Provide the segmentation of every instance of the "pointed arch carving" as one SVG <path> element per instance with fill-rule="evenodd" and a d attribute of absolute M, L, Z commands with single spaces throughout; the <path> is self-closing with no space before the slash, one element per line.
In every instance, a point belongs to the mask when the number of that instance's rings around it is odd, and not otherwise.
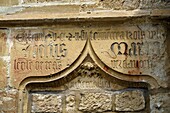
<path fill-rule="evenodd" d="M 78 57 L 76 61 L 67 68 L 62 71 L 58 73 L 47 76 L 31 77 L 29 77 L 25 79 L 20 83 L 19 88 L 20 89 L 24 89 L 27 84 L 37 82 L 43 83 L 44 82 L 50 82 L 64 77 L 68 75 L 78 67 L 83 61 L 87 56 L 88 54 L 96 64 L 101 69 L 106 73 L 121 80 L 129 81 L 134 82 L 145 82 L 151 85 L 152 88 L 158 88 L 159 86 L 156 80 L 152 77 L 148 75 L 130 75 L 121 73 L 114 70 L 110 68 L 101 61 L 99 57 L 95 54 L 94 50 L 89 39 L 88 39 L 86 43 L 85 47 L 82 52 L 80 56 Z"/>
<path fill-rule="evenodd" d="M 155 79 L 152 77 L 148 75 L 139 75 L 133 76 L 121 73 L 111 69 L 102 62 L 95 53 L 92 47 L 90 40 L 88 39 L 86 43 L 86 45 L 81 54 L 73 64 L 68 68 L 58 73 L 52 75 L 39 77 L 29 77 L 25 79 L 20 83 L 19 88 L 19 107 L 19 111 L 17 112 L 22 113 L 23 111 L 23 109 L 27 109 L 27 104 L 26 105 L 23 103 L 27 103 L 24 101 L 24 98 L 27 98 L 28 93 L 25 88 L 28 84 L 37 83 L 47 83 L 58 80 L 64 78 L 65 78 L 70 75 L 70 73 L 77 69 L 83 62 L 86 59 L 84 58 L 90 57 L 99 68 L 104 72 L 111 76 L 116 78 L 120 80 L 132 82 L 142 82 L 147 83 L 152 87 L 150 88 L 155 88 L 159 87 L 159 86 Z"/>
<path fill-rule="evenodd" d="M 111 77 L 113 77 L 120 80 L 128 82 L 141 83 L 145 83 L 150 85 L 149 89 L 150 88 L 157 88 L 161 86 L 159 82 L 154 76 L 145 74 L 131 74 L 123 73 L 121 70 L 120 72 L 112 68 L 105 62 L 103 60 L 96 51 L 96 48 L 98 47 L 94 46 L 94 43 L 96 42 L 92 42 L 92 40 L 89 36 L 85 41 L 85 45 L 83 48 L 83 49 L 75 60 L 66 68 L 61 71 L 44 76 L 31 76 L 27 77 L 20 82 L 19 87 L 19 100 L 18 105 L 19 103 L 19 108 L 18 112 L 21 113 L 22 113 L 23 109 L 27 108 L 24 105 L 24 98 L 28 98 L 26 96 L 28 92 L 27 91 L 26 87 L 28 84 L 39 83 L 48 83 L 62 79 L 66 78 L 66 77 L 70 76 L 70 73 L 74 72 L 84 61 L 88 57 L 92 59 L 92 60 L 95 64 L 97 66 L 105 73 L 109 75 Z M 121 43 L 120 41 L 120 44 L 124 44 L 123 45 L 119 45 L 119 43 L 116 43 L 111 44 L 111 51 L 115 45 L 113 47 L 113 44 L 117 44 L 118 48 L 118 53 L 121 54 L 127 55 L 127 50 L 123 51 L 120 48 L 125 46 L 125 48 L 127 48 L 127 44 L 125 42 Z M 132 52 L 132 49 L 134 48 L 132 48 L 128 50 Z M 134 55 L 135 53 L 135 51 L 133 51 Z M 134 43 L 131 45 L 134 46 Z"/>

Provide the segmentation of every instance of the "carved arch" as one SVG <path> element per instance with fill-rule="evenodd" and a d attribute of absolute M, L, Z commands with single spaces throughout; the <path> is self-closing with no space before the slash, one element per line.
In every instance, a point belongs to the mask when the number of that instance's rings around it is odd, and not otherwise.
<path fill-rule="evenodd" d="M 19 88 L 19 103 L 18 101 L 19 107 L 18 112 L 21 113 L 24 111 L 22 110 L 26 108 L 26 106 L 24 106 L 24 98 L 27 98 L 27 93 L 29 93 L 25 90 L 26 86 L 27 85 L 33 83 L 45 83 L 54 81 L 58 80 L 67 76 L 81 65 L 85 58 L 89 55 L 98 67 L 106 73 L 110 75 L 111 76 L 124 81 L 137 82 L 143 82 L 148 83 L 151 87 L 152 88 L 158 88 L 159 86 L 156 80 L 152 77 L 148 75 L 133 75 L 133 76 L 126 74 L 121 73 L 114 70 L 113 70 L 104 64 L 95 53 L 91 44 L 90 39 L 87 39 L 87 41 L 85 47 L 82 52 L 77 59 L 69 68 L 67 68 L 60 72 L 52 75 L 46 76 L 33 77 L 29 77 L 25 79 L 20 83 Z"/>

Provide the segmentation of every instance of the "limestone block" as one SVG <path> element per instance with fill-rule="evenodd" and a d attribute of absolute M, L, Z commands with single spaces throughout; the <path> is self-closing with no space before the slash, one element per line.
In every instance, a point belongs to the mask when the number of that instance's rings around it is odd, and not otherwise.
<path fill-rule="evenodd" d="M 98 93 L 83 93 L 82 92 L 79 106 L 79 110 L 81 111 L 88 112 L 99 112 L 110 111 L 112 107 L 112 103 L 111 96 L 110 94 Z"/>
<path fill-rule="evenodd" d="M 62 96 L 54 94 L 32 94 L 32 103 L 31 107 L 32 105 L 31 112 L 35 113 L 33 112 L 51 112 L 58 113 L 62 113 Z"/>
<path fill-rule="evenodd" d="M 160 93 L 156 94 L 150 95 L 150 105 L 151 113 L 169 113 L 170 111 L 170 100 L 169 102 L 170 98 L 170 93 Z"/>
<path fill-rule="evenodd" d="M 138 90 L 133 90 L 135 91 L 127 91 L 117 94 L 116 97 L 115 101 L 116 111 L 137 111 L 141 110 L 145 108 L 145 99 L 142 91 Z"/>

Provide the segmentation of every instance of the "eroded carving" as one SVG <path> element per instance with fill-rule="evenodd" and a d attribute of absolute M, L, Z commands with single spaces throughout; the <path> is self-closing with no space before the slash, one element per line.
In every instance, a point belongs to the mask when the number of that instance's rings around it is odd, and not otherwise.
<path fill-rule="evenodd" d="M 77 72 L 78 76 L 79 77 L 77 77 L 65 85 L 71 90 L 87 89 L 93 89 L 108 88 L 113 88 L 114 85 L 113 84 L 102 77 L 101 73 L 99 73 L 99 66 L 98 68 L 96 64 L 89 62 L 85 62 L 87 63 L 83 63 L 80 67 Z M 121 88 L 121 86 L 117 85 L 117 88 Z"/>
<path fill-rule="evenodd" d="M 112 107 L 112 105 L 111 94 L 99 93 L 90 93 L 86 92 L 88 93 L 81 93 L 81 97 L 80 101 L 79 108 L 80 111 L 89 112 L 99 112 L 110 111 Z"/>

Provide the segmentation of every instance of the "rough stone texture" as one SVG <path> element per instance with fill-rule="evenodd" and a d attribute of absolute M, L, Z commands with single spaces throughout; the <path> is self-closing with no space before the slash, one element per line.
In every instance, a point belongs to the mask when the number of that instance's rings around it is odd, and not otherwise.
<path fill-rule="evenodd" d="M 7 40 L 7 34 L 8 36 L 7 31 L 8 30 L 1 30 L 0 28 L 0 56 L 7 56 L 8 55 L 8 51 Z"/>
<path fill-rule="evenodd" d="M 0 89 L 4 89 L 7 85 L 7 78 L 8 67 L 7 64 L 8 66 L 7 61 L 8 63 L 7 59 L 8 61 L 8 55 L 7 57 L 8 53 L 7 39 L 7 35 L 5 30 L 0 30 Z"/>
<path fill-rule="evenodd" d="M 138 8 L 140 4 L 140 0 L 125 0 L 123 4 L 124 9 L 129 10 L 133 10 Z"/>
<path fill-rule="evenodd" d="M 76 99 L 75 95 L 71 94 L 69 95 L 67 95 L 66 98 L 66 112 L 69 113 L 76 113 Z"/>
<path fill-rule="evenodd" d="M 141 9 L 154 8 L 159 8 L 157 9 L 164 8 L 169 8 L 170 6 L 170 2 L 167 0 L 142 0 L 140 7 Z"/>
<path fill-rule="evenodd" d="M 80 69 L 79 68 L 77 72 L 78 76 L 79 77 L 77 77 L 71 81 L 65 84 L 66 87 L 68 87 L 68 89 L 72 90 L 89 89 L 115 89 L 120 90 L 118 89 L 122 89 L 126 88 L 124 86 L 117 83 L 111 82 L 107 80 L 103 77 L 104 75 L 104 74 L 102 75 L 99 71 L 99 69 L 94 63 L 88 62 L 81 64 Z"/>
<path fill-rule="evenodd" d="M 149 113 L 169 113 L 170 111 L 170 93 L 156 93 L 158 94 L 154 94 L 150 95 L 150 106 L 151 112 Z"/>
<path fill-rule="evenodd" d="M 7 85 L 7 73 L 6 68 L 7 70 L 6 64 L 3 60 L 3 59 L 0 58 L 0 89 L 4 89 Z"/>
<path fill-rule="evenodd" d="M 58 113 L 62 113 L 62 97 L 60 95 L 52 94 L 32 94 L 32 104 L 31 104 L 32 106 L 31 111 L 32 113 L 37 112 L 51 112 Z"/>
<path fill-rule="evenodd" d="M 17 104 L 18 100 L 17 102 L 18 96 L 18 91 L 15 89 L 8 89 L 4 90 L 0 90 L 0 113 L 17 113 Z"/>
<path fill-rule="evenodd" d="M 125 10 L 123 9 L 129 10 L 133 10 L 138 8 L 140 4 L 140 0 L 103 0 L 100 2 L 103 7 L 106 8 L 114 10 Z"/>
<path fill-rule="evenodd" d="M 81 96 L 80 104 L 79 105 L 79 109 L 80 111 L 89 112 L 99 112 L 110 111 L 112 107 L 112 103 L 111 96 L 110 94 L 98 93 L 82 93 Z"/>
<path fill-rule="evenodd" d="M 170 75 L 169 77 L 170 73 L 170 43 L 169 45 L 170 39 L 170 34 L 168 31 L 167 35 L 166 44 L 165 42 L 166 46 L 166 49 L 168 56 L 166 59 L 166 64 L 165 62 L 166 68 L 165 66 L 166 74 L 167 76 L 166 81 L 168 84 L 168 88 L 170 88 L 170 81 L 169 83 L 170 79 Z M 170 29 L 170 27 L 166 28 L 169 29 Z"/>
<path fill-rule="evenodd" d="M 116 95 L 115 103 L 116 109 L 116 111 L 137 111 L 141 110 L 145 108 L 145 100 L 143 92 L 139 90 L 135 90 L 133 91 L 125 91 L 121 93 Z"/>
<path fill-rule="evenodd" d="M 170 2 L 165 0 L 100 0 L 102 1 L 98 2 L 102 4 L 99 4 L 105 8 L 113 10 L 129 10 L 142 9 L 157 8 L 155 9 L 160 8 L 158 9 L 163 8 L 169 8 L 170 6 Z"/>

